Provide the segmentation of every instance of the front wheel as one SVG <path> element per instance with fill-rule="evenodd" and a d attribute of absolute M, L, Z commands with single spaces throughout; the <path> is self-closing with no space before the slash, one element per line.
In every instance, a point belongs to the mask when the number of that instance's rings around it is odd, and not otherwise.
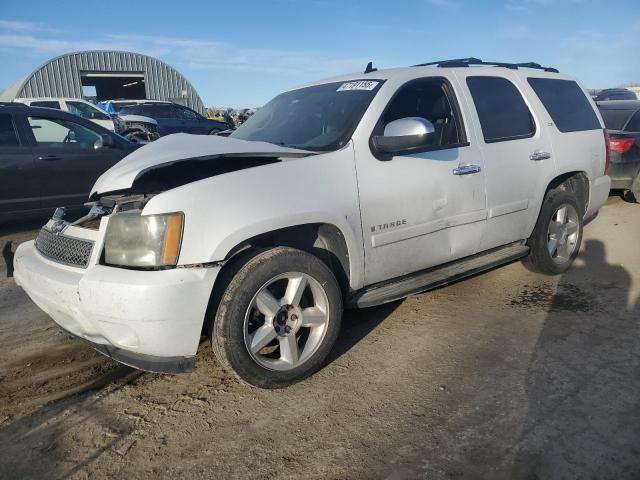
<path fill-rule="evenodd" d="M 292 384 L 310 375 L 320 368 L 334 344 L 340 330 L 342 311 L 341 291 L 334 276 L 327 266 L 315 256 L 293 248 L 277 247 L 257 254 L 244 263 L 230 281 L 220 301 L 214 321 L 212 336 L 212 347 L 219 361 L 240 379 L 252 385 L 263 388 L 278 388 Z"/>
<path fill-rule="evenodd" d="M 572 192 L 557 190 L 551 190 L 547 194 L 543 202 L 537 223 L 528 241 L 530 253 L 524 263 L 531 269 L 541 273 L 556 275 L 564 272 L 569 269 L 578 254 L 582 238 L 583 224 L 583 214 L 575 196 Z"/>

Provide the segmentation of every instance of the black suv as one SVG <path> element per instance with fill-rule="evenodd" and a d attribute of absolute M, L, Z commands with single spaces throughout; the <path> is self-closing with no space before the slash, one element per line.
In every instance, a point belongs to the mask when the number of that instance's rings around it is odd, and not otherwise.
<path fill-rule="evenodd" d="M 0 222 L 13 218 L 23 218 L 50 214 L 57 206 L 80 207 L 86 202 L 91 188 L 98 177 L 105 171 L 139 146 L 90 121 L 66 112 L 49 108 L 31 107 L 18 103 L 0 103 Z"/>
<path fill-rule="evenodd" d="M 158 125 L 158 133 L 163 136 L 174 133 L 187 133 L 196 134 L 213 135 L 230 128 L 230 125 L 224 122 L 208 119 L 201 115 L 195 111 L 181 105 L 172 103 L 150 102 L 122 107 L 119 112 L 120 116 L 131 115 L 138 115 L 148 117 L 157 121 Z"/>
<path fill-rule="evenodd" d="M 624 196 L 628 201 L 640 201 L 640 100 L 628 100 L 624 101 L 616 100 L 599 102 L 597 104 L 608 132 L 611 165 L 608 173 L 612 182 L 612 189 L 621 189 L 625 191 Z"/>

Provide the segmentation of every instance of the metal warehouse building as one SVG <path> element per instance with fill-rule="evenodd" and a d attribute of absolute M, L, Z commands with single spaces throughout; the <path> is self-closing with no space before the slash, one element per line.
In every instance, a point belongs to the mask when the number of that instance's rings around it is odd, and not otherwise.
<path fill-rule="evenodd" d="M 98 101 L 116 99 L 153 99 L 170 101 L 187 106 L 201 113 L 205 113 L 204 105 L 192 85 L 176 70 L 162 61 L 149 56 L 130 52 L 108 51 L 86 51 L 61 55 L 43 64 L 24 79 L 19 81 L 0 94 L 0 101 L 12 101 L 17 98 L 38 97 L 51 97 L 94 98 Z"/>

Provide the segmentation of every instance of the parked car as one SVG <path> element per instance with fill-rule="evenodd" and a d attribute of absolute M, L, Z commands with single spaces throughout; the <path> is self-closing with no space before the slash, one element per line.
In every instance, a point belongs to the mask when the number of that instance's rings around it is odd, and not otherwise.
<path fill-rule="evenodd" d="M 165 101 L 145 99 L 119 99 L 117 100 L 107 100 L 98 102 L 97 105 L 99 107 L 103 110 L 110 114 L 119 114 L 120 109 L 127 106 L 135 105 L 143 103 L 168 103 Z"/>
<path fill-rule="evenodd" d="M 595 100 L 598 101 L 625 100 L 638 100 L 638 99 L 635 93 L 625 88 L 611 88 L 609 89 L 605 89 L 600 92 L 596 96 Z"/>
<path fill-rule="evenodd" d="M 16 98 L 15 102 L 23 103 L 29 106 L 51 108 L 69 112 L 91 121 L 113 132 L 119 133 L 123 130 L 123 126 L 117 116 L 112 116 L 106 113 L 99 108 L 84 99 L 70 98 L 36 97 L 32 98 Z"/>
<path fill-rule="evenodd" d="M 468 59 L 377 71 L 369 67 L 364 72 L 311 83 L 278 95 L 228 137 L 183 135 L 165 136 L 133 153 L 99 177 L 89 197 L 94 203 L 88 218 L 101 221 L 99 230 L 68 224 L 61 213 L 45 225 L 35 241 L 20 244 L 15 255 L 15 281 L 64 329 L 90 342 L 98 351 L 133 367 L 162 372 L 190 371 L 202 334 L 210 338 L 215 354 L 224 367 L 249 384 L 267 388 L 282 387 L 310 375 L 321 366 L 339 335 L 343 307 L 377 306 L 523 258 L 536 271 L 554 275 L 567 271 L 579 252 L 584 220 L 595 214 L 608 197 L 611 179 L 607 176 L 605 132 L 595 105 L 574 78 L 534 64 L 494 64 Z"/>
<path fill-rule="evenodd" d="M 1 103 L 0 108 L 0 222 L 46 214 L 50 215 L 56 207 L 63 205 L 72 208 L 82 207 L 93 184 L 98 177 L 125 156 L 136 149 L 137 145 L 92 122 L 66 112 L 50 108 L 30 107 L 20 103 Z"/>
<path fill-rule="evenodd" d="M 232 126 L 226 123 L 208 119 L 193 110 L 183 106 L 168 102 L 166 103 L 154 102 L 152 103 L 145 103 L 127 106 L 120 108 L 119 115 L 123 116 L 130 115 L 138 115 L 151 118 L 157 121 L 159 134 L 162 136 L 174 133 L 211 134 L 215 134 L 228 129 Z"/>
<path fill-rule="evenodd" d="M 611 166 L 609 172 L 612 182 L 612 189 L 623 189 L 625 199 L 636 202 L 640 199 L 640 100 L 627 100 L 625 101 L 604 101 L 597 104 L 608 132 L 611 156 Z"/>

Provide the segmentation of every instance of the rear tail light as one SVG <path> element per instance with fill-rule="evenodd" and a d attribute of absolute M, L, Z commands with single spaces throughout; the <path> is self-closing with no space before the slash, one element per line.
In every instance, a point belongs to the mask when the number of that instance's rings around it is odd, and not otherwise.
<path fill-rule="evenodd" d="M 604 175 L 607 175 L 608 173 L 611 162 L 611 157 L 610 138 L 608 133 L 606 129 L 603 130 L 604 136 L 606 148 L 606 157 L 605 164 Z"/>
<path fill-rule="evenodd" d="M 611 152 L 625 153 L 631 149 L 635 142 L 635 139 L 631 138 L 609 138 L 609 148 Z"/>

